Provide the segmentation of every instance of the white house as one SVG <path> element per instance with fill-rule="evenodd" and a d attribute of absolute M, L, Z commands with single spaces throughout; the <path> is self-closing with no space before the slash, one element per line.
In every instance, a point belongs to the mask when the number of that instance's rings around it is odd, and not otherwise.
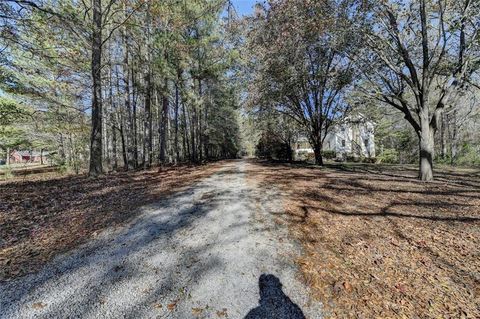
<path fill-rule="evenodd" d="M 349 157 L 358 158 L 375 158 L 375 152 L 374 129 L 374 123 L 366 119 L 360 115 L 361 116 L 349 117 L 340 123 L 330 128 L 324 141 L 323 147 L 323 151 L 333 151 L 337 160 L 345 160 Z M 313 153 L 313 150 L 309 144 L 307 138 L 303 137 L 298 140 L 296 151 L 296 155 L 303 153 Z"/>

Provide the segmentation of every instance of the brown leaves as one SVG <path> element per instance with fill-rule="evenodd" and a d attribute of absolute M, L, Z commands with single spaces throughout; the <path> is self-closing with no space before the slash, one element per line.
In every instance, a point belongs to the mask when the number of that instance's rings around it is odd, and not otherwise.
<path fill-rule="evenodd" d="M 46 307 L 46 304 L 45 304 L 41 302 L 37 302 L 33 304 L 32 307 L 34 309 L 38 310 L 42 309 Z"/>
<path fill-rule="evenodd" d="M 203 311 L 203 309 L 201 308 L 194 308 L 196 307 L 192 308 L 192 313 L 194 316 L 198 316 L 202 315 Z"/>
<path fill-rule="evenodd" d="M 162 309 L 163 307 L 164 306 L 160 303 L 157 303 L 153 304 L 153 307 L 157 309 Z"/>
<path fill-rule="evenodd" d="M 338 295 L 339 294 L 343 292 L 347 293 L 351 293 L 353 290 L 352 285 L 347 281 L 337 281 L 333 286 L 333 292 Z"/>
<path fill-rule="evenodd" d="M 48 180 L 0 183 L 0 282 L 12 278 L 33 272 L 53 258 L 56 254 L 67 251 L 92 238 L 98 237 L 103 229 L 123 225 L 140 212 L 137 208 L 160 199 L 177 190 L 213 173 L 222 163 L 216 163 L 202 166 L 180 166 L 148 171 L 116 173 L 93 179 L 82 176 L 72 176 Z"/>
<path fill-rule="evenodd" d="M 167 305 L 167 309 L 171 311 L 174 311 L 176 308 L 178 301 L 179 300 L 176 300 L 172 302 Z"/>
<path fill-rule="evenodd" d="M 216 313 L 217 317 L 222 318 L 228 318 L 227 310 L 228 309 L 224 308 L 220 311 L 221 310 L 217 310 Z"/>
<path fill-rule="evenodd" d="M 303 243 L 304 253 L 297 261 L 304 279 L 334 318 L 462 318 L 480 318 L 480 287 L 478 273 L 480 266 L 480 181 L 453 171 L 444 173 L 437 171 L 437 178 L 444 181 L 428 184 L 417 182 L 414 175 L 408 178 L 411 171 L 370 172 L 358 173 L 332 169 L 326 170 L 277 165 L 250 165 L 249 176 L 263 187 L 276 186 L 286 194 L 283 222 L 290 226 L 290 235 Z M 302 219 L 302 207 L 308 207 L 308 218 Z"/>

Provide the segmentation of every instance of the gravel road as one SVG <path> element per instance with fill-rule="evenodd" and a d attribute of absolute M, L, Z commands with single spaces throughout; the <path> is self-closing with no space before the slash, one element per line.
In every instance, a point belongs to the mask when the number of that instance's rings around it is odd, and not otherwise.
<path fill-rule="evenodd" d="M 246 173 L 250 164 L 243 161 L 233 161 L 225 164 L 219 172 L 156 204 L 143 208 L 143 213 L 130 224 L 120 229 L 105 231 L 88 244 L 57 258 L 38 273 L 0 285 L 0 318 L 246 318 L 250 319 L 271 318 L 321 318 L 321 306 L 309 300 L 306 288 L 296 279 L 297 273 L 292 261 L 300 247 L 287 239 L 287 230 L 273 222 L 270 212 L 278 211 L 282 207 L 279 194 L 271 190 L 257 189 L 247 182 Z"/>

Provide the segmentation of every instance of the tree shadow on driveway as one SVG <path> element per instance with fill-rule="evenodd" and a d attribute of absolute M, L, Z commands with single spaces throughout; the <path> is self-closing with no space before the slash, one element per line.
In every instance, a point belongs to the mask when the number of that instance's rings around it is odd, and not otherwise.
<path fill-rule="evenodd" d="M 283 292 L 280 280 L 275 276 L 271 274 L 262 274 L 259 279 L 259 285 L 260 295 L 259 306 L 249 311 L 249 312 L 244 319 L 265 319 L 269 318 L 284 319 L 306 319 L 300 307 L 296 304 Z"/>

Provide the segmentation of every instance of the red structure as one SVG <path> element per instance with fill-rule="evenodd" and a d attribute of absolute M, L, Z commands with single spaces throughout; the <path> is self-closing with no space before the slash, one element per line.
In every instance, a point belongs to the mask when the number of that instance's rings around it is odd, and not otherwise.
<path fill-rule="evenodd" d="M 45 161 L 48 155 L 48 153 L 47 152 L 25 151 L 19 151 L 15 150 L 10 153 L 10 163 L 41 163 Z"/>

